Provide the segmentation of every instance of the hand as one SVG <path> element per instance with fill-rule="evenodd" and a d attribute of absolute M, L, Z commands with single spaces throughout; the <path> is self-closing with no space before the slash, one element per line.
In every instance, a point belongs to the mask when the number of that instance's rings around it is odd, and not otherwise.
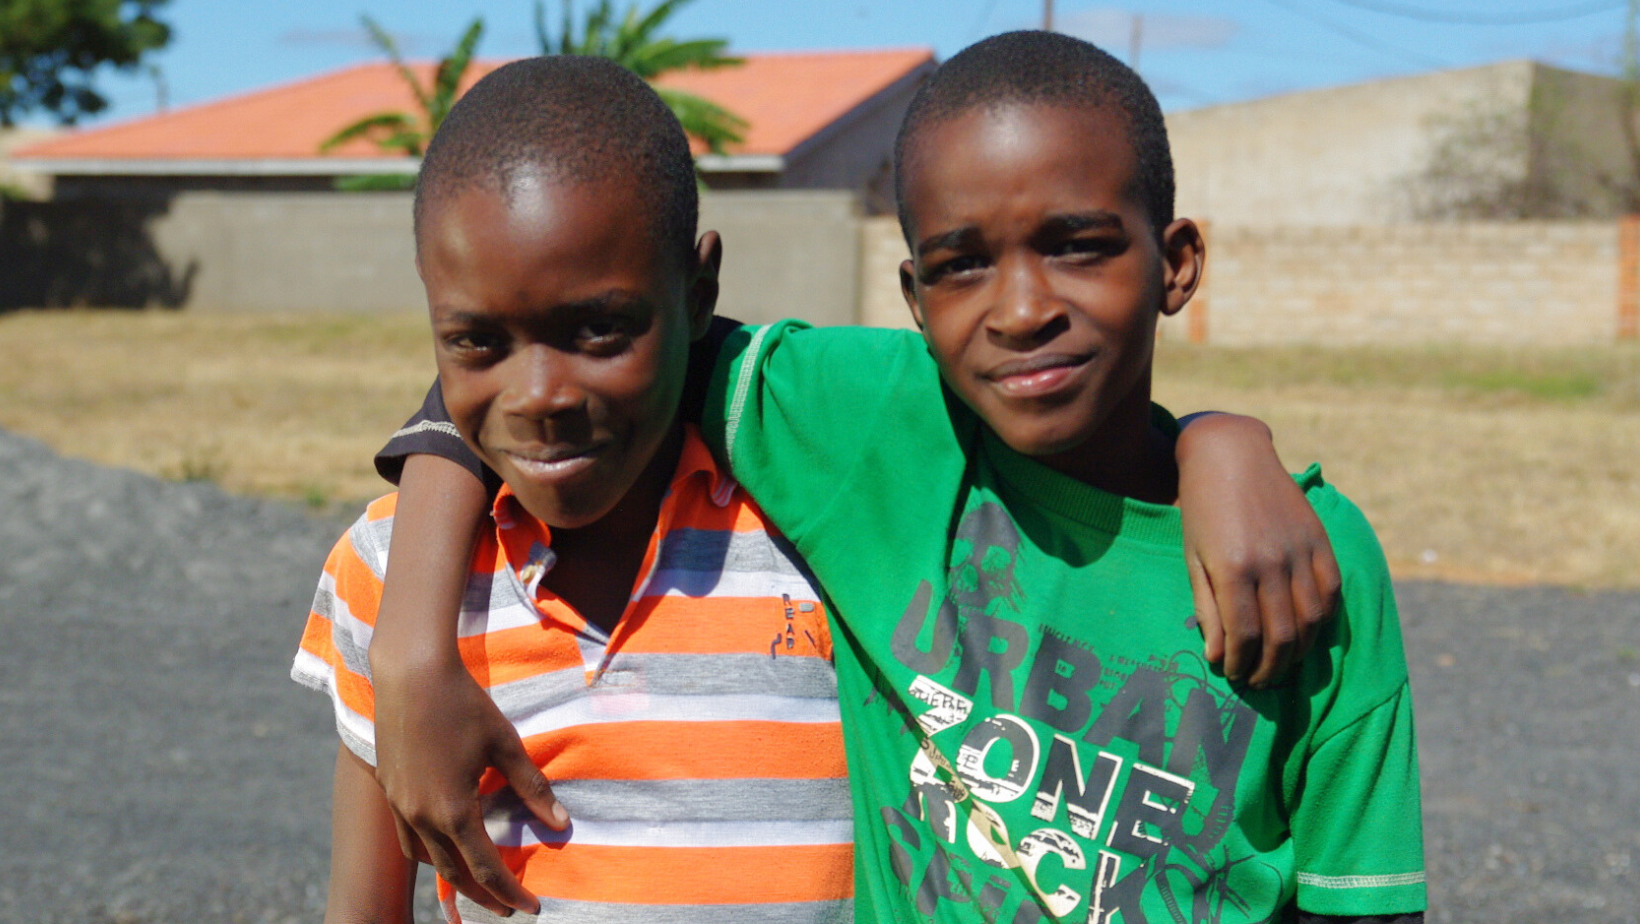
<path fill-rule="evenodd" d="M 477 786 L 485 769 L 493 765 L 536 816 L 556 831 L 568 826 L 568 814 L 553 796 L 550 785 L 527 754 L 516 731 L 462 664 L 427 658 L 412 667 L 408 659 L 379 656 L 375 645 L 371 648 L 375 702 L 377 762 L 376 777 L 392 809 L 401 849 L 407 857 L 429 863 L 458 891 L 497 915 L 508 916 L 515 910 L 537 913 L 540 904 L 505 865 L 484 827 Z"/>
<path fill-rule="evenodd" d="M 1337 604 L 1341 581 L 1332 549 L 1318 517 L 1275 453 L 1268 428 L 1256 419 L 1216 413 L 1190 422 L 1180 435 L 1177 453 L 1180 471 L 1179 498 L 1184 527 L 1186 557 L 1207 659 L 1222 666 L 1226 677 L 1260 688 L 1282 681 L 1312 646 L 1318 629 L 1331 617 Z"/>

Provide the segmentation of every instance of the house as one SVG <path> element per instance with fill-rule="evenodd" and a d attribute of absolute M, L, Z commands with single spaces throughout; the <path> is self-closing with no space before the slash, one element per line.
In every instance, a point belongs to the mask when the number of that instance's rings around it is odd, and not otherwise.
<path fill-rule="evenodd" d="M 1622 126 L 1633 117 L 1622 80 L 1560 69 L 1531 61 L 1507 62 L 1279 95 L 1249 101 L 1171 113 L 1166 117 L 1178 178 L 1179 213 L 1233 226 L 1345 226 L 1439 219 L 1604 218 L 1633 210 L 1637 192 L 1636 158 Z"/>
<path fill-rule="evenodd" d="M 59 198 L 124 197 L 197 191 L 307 191 L 332 189 L 336 178 L 359 173 L 413 173 L 417 162 L 358 140 L 329 154 L 319 153 L 320 144 L 340 128 L 364 116 L 386 110 L 416 111 L 411 93 L 390 63 L 377 61 L 299 81 L 108 126 L 71 133 L 16 151 L 16 165 L 55 176 Z M 894 135 L 914 90 L 935 65 L 929 49 L 746 54 L 743 66 L 667 74 L 659 83 L 706 97 L 749 121 L 744 141 L 723 154 L 700 157 L 700 170 L 711 189 L 846 189 L 880 209 L 891 192 L 891 152 Z M 469 85 L 502 63 L 476 62 L 467 75 Z M 421 81 L 429 81 L 433 64 L 413 65 Z"/>
<path fill-rule="evenodd" d="M 51 190 L 50 177 L 33 171 L 15 169 L 10 162 L 12 152 L 17 149 L 34 145 L 59 134 L 58 130 L 27 127 L 0 128 L 0 198 L 19 197 L 33 199 L 49 197 Z"/>

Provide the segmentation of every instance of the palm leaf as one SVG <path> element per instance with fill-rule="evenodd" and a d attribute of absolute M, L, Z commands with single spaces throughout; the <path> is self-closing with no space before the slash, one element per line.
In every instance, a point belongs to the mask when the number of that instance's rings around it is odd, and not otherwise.
<path fill-rule="evenodd" d="M 679 8 L 692 0 L 664 0 L 659 4 L 634 25 L 632 30 L 635 38 L 640 43 L 648 41 L 650 36 Z M 635 4 L 630 12 L 633 18 L 638 11 Z"/>
<path fill-rule="evenodd" d="M 406 65 L 393 37 L 367 14 L 361 14 L 361 21 L 377 46 L 389 59 L 405 82 L 409 86 L 422 109 L 426 111 L 430 108 L 431 102 L 428 93 L 422 88 L 416 74 Z"/>
<path fill-rule="evenodd" d="M 382 130 L 398 133 L 414 129 L 415 123 L 414 117 L 404 112 L 384 112 L 365 117 L 343 128 L 321 143 L 319 149 L 321 153 L 326 153 L 346 143 Z M 386 146 L 384 142 L 378 140 L 378 146 Z"/>
<path fill-rule="evenodd" d="M 619 58 L 609 53 L 609 27 L 614 15 L 610 0 L 600 0 L 588 16 L 581 42 L 572 53 L 589 56 L 599 56 L 615 58 L 619 63 Z"/>
<path fill-rule="evenodd" d="M 722 154 L 726 145 L 744 141 L 743 131 L 750 125 L 744 119 L 710 101 L 696 95 L 673 89 L 656 87 L 657 92 L 677 117 L 686 133 L 702 140 L 713 154 Z"/>
<path fill-rule="evenodd" d="M 457 96 L 461 79 L 470 64 L 477 45 L 483 34 L 483 21 L 481 17 L 474 19 L 453 51 L 439 62 L 434 79 L 434 88 L 428 107 L 428 133 L 435 133 L 453 106 Z"/>
<path fill-rule="evenodd" d="M 708 39 L 680 43 L 667 39 L 652 43 L 640 50 L 628 66 L 646 79 L 671 70 L 707 70 L 722 67 L 737 66 L 744 63 L 743 59 L 718 54 L 727 44 L 726 40 Z"/>
<path fill-rule="evenodd" d="M 334 182 L 335 188 L 341 191 L 355 192 L 360 191 L 394 191 L 409 190 L 414 188 L 416 178 L 414 174 L 374 174 L 339 177 Z"/>

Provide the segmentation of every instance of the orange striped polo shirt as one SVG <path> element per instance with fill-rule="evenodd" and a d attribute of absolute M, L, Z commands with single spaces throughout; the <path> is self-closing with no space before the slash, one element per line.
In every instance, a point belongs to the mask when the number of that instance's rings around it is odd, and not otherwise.
<path fill-rule="evenodd" d="M 793 552 L 690 429 L 626 612 L 608 635 L 541 584 L 554 560 L 548 531 L 503 487 L 492 510 L 496 528 L 483 535 L 474 554 L 460 620 L 460 647 L 465 664 L 513 723 L 573 820 L 568 832 L 556 832 L 532 818 L 492 768 L 482 780 L 487 828 L 507 863 L 541 899 L 543 921 L 847 921 L 852 911 L 852 827 L 830 639 L 819 595 Z M 373 502 L 328 557 L 291 676 L 332 696 L 339 735 L 353 752 L 374 765 L 373 708 L 367 653 L 382 587 L 397 495 Z M 439 894 L 451 921 L 500 921 L 440 882 Z"/>

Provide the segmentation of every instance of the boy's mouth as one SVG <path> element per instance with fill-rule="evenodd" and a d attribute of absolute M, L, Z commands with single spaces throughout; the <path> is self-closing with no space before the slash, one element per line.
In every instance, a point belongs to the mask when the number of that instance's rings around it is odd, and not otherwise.
<path fill-rule="evenodd" d="M 1037 355 L 1000 364 L 982 375 L 1007 398 L 1038 398 L 1051 395 L 1067 387 L 1089 367 L 1093 357 L 1093 353 L 1075 354 L 1054 353 Z"/>
<path fill-rule="evenodd" d="M 555 479 L 576 474 L 593 464 L 603 448 L 600 443 L 587 446 L 548 448 L 529 450 L 507 449 L 499 452 L 524 474 L 532 478 Z"/>

